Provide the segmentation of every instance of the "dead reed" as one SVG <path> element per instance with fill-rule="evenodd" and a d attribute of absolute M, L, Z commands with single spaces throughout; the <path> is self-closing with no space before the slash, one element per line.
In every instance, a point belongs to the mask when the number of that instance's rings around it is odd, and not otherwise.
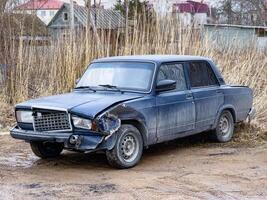
<path fill-rule="evenodd" d="M 40 46 L 34 42 L 25 44 L 19 37 L 14 37 L 10 34 L 0 36 L 0 56 L 0 62 L 8 66 L 7 79 L 0 91 L 1 99 L 2 103 L 13 105 L 26 99 L 69 91 L 73 88 L 75 81 L 85 69 L 90 61 L 96 58 L 108 56 L 125 55 L 150 54 L 185 54 L 206 56 L 212 58 L 219 67 L 225 78 L 228 84 L 246 85 L 254 89 L 254 105 L 257 110 L 257 116 L 254 122 L 263 127 L 267 128 L 267 55 L 266 51 L 258 50 L 252 45 L 250 49 L 241 50 L 237 48 L 227 48 L 222 50 L 206 40 L 201 35 L 201 29 L 196 29 L 192 27 L 183 28 L 176 20 L 169 18 L 154 19 L 154 20 L 142 18 L 142 20 L 135 20 L 133 27 L 129 27 L 129 31 L 127 34 L 123 28 L 116 31 L 99 31 L 98 34 L 92 32 L 86 33 L 82 32 L 75 35 L 69 33 L 69 37 L 63 38 L 53 41 L 48 45 Z M 2 110 L 0 113 L 6 112 Z"/>

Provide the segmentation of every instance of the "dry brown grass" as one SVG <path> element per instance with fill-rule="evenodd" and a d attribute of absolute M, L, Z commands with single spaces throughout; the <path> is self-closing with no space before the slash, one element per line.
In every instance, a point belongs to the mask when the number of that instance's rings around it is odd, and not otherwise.
<path fill-rule="evenodd" d="M 13 107 L 12 106 L 6 103 L 2 102 L 0 102 L 1 111 L 0 120 L 0 130 L 5 130 L 7 129 L 14 124 L 14 123 Z"/>
<path fill-rule="evenodd" d="M 72 37 L 68 40 L 61 40 L 53 41 L 50 46 L 45 46 L 41 47 L 33 44 L 27 45 L 20 41 L 16 41 L 11 38 L 4 38 L 5 42 L 1 42 L 4 57 L 0 58 L 0 62 L 5 62 L 10 68 L 6 85 L 2 89 L 1 94 L 2 98 L 0 102 L 12 105 L 31 98 L 70 91 L 74 87 L 74 82 L 82 73 L 90 61 L 96 58 L 108 56 L 140 54 L 186 54 L 206 56 L 212 58 L 219 67 L 228 84 L 246 85 L 254 89 L 254 105 L 257 110 L 257 116 L 253 123 L 266 129 L 267 123 L 267 53 L 263 51 L 259 51 L 252 47 L 241 52 L 238 48 L 231 48 L 220 51 L 204 40 L 201 40 L 197 31 L 191 27 L 183 30 L 177 22 L 169 19 L 162 19 L 152 23 L 147 21 L 143 22 L 137 21 L 132 31 L 125 40 L 121 40 L 123 33 L 118 30 L 117 37 L 111 38 L 110 34 L 100 34 L 96 38 L 94 34 L 83 34 Z M 7 111 L 1 110 L 1 114 Z"/>
<path fill-rule="evenodd" d="M 252 147 L 258 146 L 264 143 L 266 143 L 267 139 L 267 130 L 260 128 L 256 125 L 244 123 L 240 123 L 242 124 L 238 124 L 235 128 L 235 133 L 233 139 L 230 143 L 226 144 L 232 147 L 237 147 L 241 146 Z"/>

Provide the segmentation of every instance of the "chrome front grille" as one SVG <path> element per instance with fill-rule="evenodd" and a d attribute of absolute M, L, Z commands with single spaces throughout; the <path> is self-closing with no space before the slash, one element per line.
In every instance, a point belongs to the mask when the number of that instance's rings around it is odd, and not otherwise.
<path fill-rule="evenodd" d="M 34 112 L 34 130 L 39 132 L 58 131 L 67 131 L 71 130 L 70 119 L 68 113 L 64 111 L 48 111 L 44 110 L 40 111 L 39 110 Z"/>

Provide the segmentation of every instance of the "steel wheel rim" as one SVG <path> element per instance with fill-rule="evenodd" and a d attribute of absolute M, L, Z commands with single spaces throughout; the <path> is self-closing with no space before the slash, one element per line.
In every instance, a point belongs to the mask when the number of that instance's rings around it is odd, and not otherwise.
<path fill-rule="evenodd" d="M 229 119 L 228 117 L 224 115 L 224 116 L 221 117 L 219 124 L 219 128 L 220 132 L 222 135 L 223 136 L 227 136 L 230 132 L 231 128 L 231 124 Z"/>
<path fill-rule="evenodd" d="M 122 159 L 126 162 L 133 162 L 136 158 L 138 154 L 139 144 L 137 139 L 135 135 L 131 133 L 127 133 L 121 140 L 120 145 L 120 154 Z"/>

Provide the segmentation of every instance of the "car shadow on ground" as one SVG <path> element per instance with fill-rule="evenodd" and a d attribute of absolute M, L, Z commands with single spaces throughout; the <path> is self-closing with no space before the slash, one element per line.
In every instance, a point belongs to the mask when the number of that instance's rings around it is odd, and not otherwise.
<path fill-rule="evenodd" d="M 71 167 L 86 168 L 88 169 L 93 168 L 93 169 L 100 168 L 98 169 L 108 168 L 112 169 L 107 162 L 106 157 L 104 152 L 98 152 L 86 154 L 76 152 L 64 151 L 62 155 L 57 158 L 51 159 L 38 159 L 34 161 L 33 166 L 58 166 Z M 195 135 L 158 144 L 150 146 L 149 148 L 144 150 L 141 164 L 144 163 L 152 157 L 157 157 L 160 159 L 161 156 L 164 157 L 169 154 L 175 152 L 188 148 L 208 146 L 216 144 L 209 139 L 209 133 L 201 133 L 196 135 Z"/>

